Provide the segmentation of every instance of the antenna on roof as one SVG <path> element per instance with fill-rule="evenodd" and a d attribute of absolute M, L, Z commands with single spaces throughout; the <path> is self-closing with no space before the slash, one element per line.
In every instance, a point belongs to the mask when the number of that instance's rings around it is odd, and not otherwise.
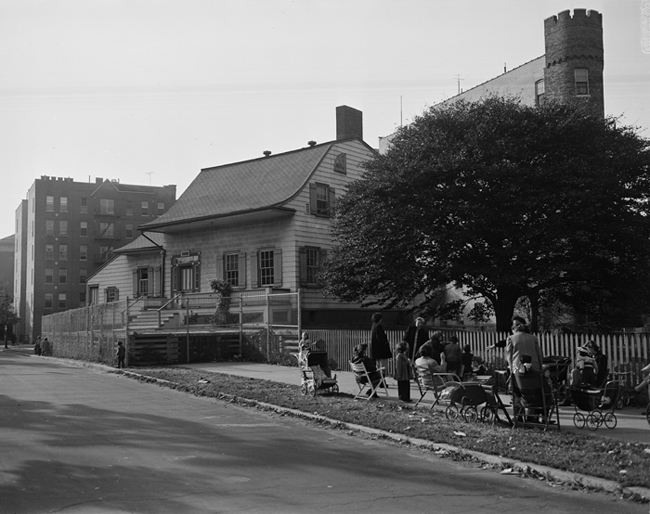
<path fill-rule="evenodd" d="M 461 94 L 462 90 L 461 87 L 461 83 L 462 79 L 460 75 L 457 75 L 457 82 L 458 90 L 458 94 Z"/>
<path fill-rule="evenodd" d="M 403 125 L 403 118 L 402 99 L 402 95 L 400 95 L 400 127 L 404 126 Z"/>
<path fill-rule="evenodd" d="M 507 73 L 506 63 L 504 61 L 504 73 Z"/>
<path fill-rule="evenodd" d="M 151 185 L 151 174 L 152 176 L 153 172 L 146 172 L 147 175 L 149 175 L 149 185 Z"/>

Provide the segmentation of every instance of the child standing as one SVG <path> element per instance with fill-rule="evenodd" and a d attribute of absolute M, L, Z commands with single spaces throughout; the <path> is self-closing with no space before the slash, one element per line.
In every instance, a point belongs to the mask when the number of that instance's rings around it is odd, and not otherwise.
<path fill-rule="evenodd" d="M 308 332 L 303 332 L 301 340 L 299 342 L 299 352 L 298 359 L 299 365 L 304 366 L 308 366 L 308 355 L 311 348 L 311 343 Z"/>
<path fill-rule="evenodd" d="M 401 341 L 396 347 L 397 352 L 395 370 L 395 380 L 397 381 L 398 395 L 399 400 L 406 402 L 411 402 L 410 395 L 410 381 L 412 377 L 412 370 L 411 365 L 407 356 L 408 346 L 407 342 Z"/>
<path fill-rule="evenodd" d="M 120 342 L 119 340 L 116 354 L 117 356 L 117 367 L 120 368 L 124 368 L 125 366 L 125 355 L 126 353 L 125 348 L 121 340 Z"/>
<path fill-rule="evenodd" d="M 462 362 L 462 376 L 463 380 L 471 377 L 473 373 L 473 366 L 472 364 L 474 355 L 471 352 L 471 348 L 469 344 L 466 344 L 463 349 L 464 351 L 461 362 Z"/>

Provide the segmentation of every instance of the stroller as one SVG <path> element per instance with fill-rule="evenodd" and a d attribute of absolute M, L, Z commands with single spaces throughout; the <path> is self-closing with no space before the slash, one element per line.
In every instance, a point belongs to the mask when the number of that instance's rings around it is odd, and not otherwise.
<path fill-rule="evenodd" d="M 572 393 L 575 404 L 575 413 L 573 419 L 574 424 L 576 428 L 581 429 L 587 426 L 589 430 L 595 431 L 603 424 L 610 429 L 616 428 L 617 422 L 617 418 L 614 412 L 621 392 L 622 386 L 619 381 L 613 380 L 607 382 L 603 388 L 579 387 L 572 388 Z M 584 414 L 578 410 L 588 412 Z"/>
<path fill-rule="evenodd" d="M 317 390 L 323 390 L 330 393 L 339 393 L 339 388 L 336 379 L 336 375 L 332 376 L 328 363 L 328 356 L 326 351 L 310 351 L 307 355 L 306 362 L 300 358 L 298 354 L 295 355 L 298 360 L 301 377 L 301 394 L 306 395 L 308 394 L 315 397 Z"/>

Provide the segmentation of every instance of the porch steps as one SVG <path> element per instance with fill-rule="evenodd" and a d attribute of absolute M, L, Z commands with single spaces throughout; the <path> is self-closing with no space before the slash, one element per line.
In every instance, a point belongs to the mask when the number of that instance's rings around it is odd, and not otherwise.
<path fill-rule="evenodd" d="M 141 310 L 129 323 L 129 330 L 155 329 L 159 328 L 158 311 L 152 310 Z M 160 327 L 164 327 L 167 322 L 174 318 L 176 314 L 173 312 L 162 312 L 160 319 Z"/>

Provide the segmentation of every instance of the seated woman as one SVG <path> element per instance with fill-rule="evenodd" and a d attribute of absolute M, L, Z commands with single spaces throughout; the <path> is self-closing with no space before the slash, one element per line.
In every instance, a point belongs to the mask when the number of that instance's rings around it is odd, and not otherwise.
<path fill-rule="evenodd" d="M 376 388 L 380 383 L 382 379 L 381 373 L 377 369 L 375 362 L 366 355 L 368 346 L 365 342 L 356 346 L 353 351 L 353 355 L 351 362 L 355 364 L 363 363 L 372 383 L 373 388 Z M 355 374 L 355 379 L 357 382 L 362 384 L 367 382 L 366 376 L 360 376 Z M 370 396 L 371 392 L 370 390 L 366 394 Z"/>
<path fill-rule="evenodd" d="M 415 362 L 415 367 L 425 386 L 430 387 L 434 386 L 432 373 L 443 373 L 444 371 L 438 362 L 432 357 L 433 353 L 433 346 L 427 341 L 420 349 L 420 357 Z"/>

